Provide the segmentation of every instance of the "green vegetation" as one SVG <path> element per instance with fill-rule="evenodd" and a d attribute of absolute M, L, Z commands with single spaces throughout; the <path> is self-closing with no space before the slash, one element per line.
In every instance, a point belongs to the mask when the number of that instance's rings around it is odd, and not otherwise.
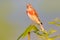
<path fill-rule="evenodd" d="M 38 29 L 35 25 L 31 24 L 32 25 L 29 25 L 27 29 L 19 36 L 17 40 L 20 40 L 21 36 L 23 38 L 27 35 L 31 35 L 27 33 L 30 33 L 32 32 L 35 33 L 37 36 L 38 37 L 42 40 L 55 40 L 56 38 L 60 38 L 60 33 L 59 35 L 51 36 L 53 34 L 56 32 L 57 32 L 57 31 L 53 29 L 46 31 L 42 31 Z M 51 24 L 52 24 L 60 26 L 58 23 L 59 21 L 60 23 L 60 20 L 56 20 L 48 23 Z M 30 40 L 30 37 L 28 36 L 28 40 Z"/>

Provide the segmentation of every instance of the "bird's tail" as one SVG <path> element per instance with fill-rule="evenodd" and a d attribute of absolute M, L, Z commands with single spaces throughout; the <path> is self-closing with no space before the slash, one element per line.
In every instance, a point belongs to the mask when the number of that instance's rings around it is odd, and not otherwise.
<path fill-rule="evenodd" d="M 43 32 L 44 30 L 44 28 L 42 22 L 40 25 L 40 28 Z"/>

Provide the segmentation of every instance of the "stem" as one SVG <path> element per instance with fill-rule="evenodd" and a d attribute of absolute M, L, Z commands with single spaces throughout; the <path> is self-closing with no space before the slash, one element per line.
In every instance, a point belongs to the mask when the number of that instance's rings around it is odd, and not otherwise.
<path fill-rule="evenodd" d="M 28 40 L 30 40 L 30 32 L 28 32 Z"/>
<path fill-rule="evenodd" d="M 44 37 L 47 39 L 45 40 L 48 40 L 48 37 Z"/>

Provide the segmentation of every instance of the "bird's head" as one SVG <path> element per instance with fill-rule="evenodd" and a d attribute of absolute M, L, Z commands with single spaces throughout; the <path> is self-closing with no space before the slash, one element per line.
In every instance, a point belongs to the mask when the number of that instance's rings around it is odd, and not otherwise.
<path fill-rule="evenodd" d="M 31 4 L 27 4 L 27 8 L 31 8 L 33 6 Z"/>

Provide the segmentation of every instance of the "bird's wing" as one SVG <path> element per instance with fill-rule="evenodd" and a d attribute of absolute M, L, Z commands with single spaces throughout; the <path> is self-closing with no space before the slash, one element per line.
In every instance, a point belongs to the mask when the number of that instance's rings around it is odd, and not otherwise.
<path fill-rule="evenodd" d="M 37 14 L 36 10 L 32 11 L 35 13 L 32 13 L 38 17 L 38 12 Z"/>

